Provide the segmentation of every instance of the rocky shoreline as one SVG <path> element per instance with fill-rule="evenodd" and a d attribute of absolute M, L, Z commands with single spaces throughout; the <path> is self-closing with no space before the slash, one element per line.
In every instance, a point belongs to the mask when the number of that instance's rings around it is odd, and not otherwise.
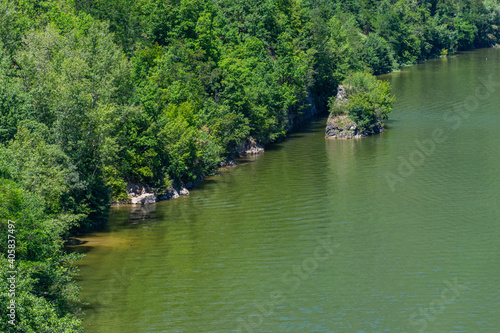
<path fill-rule="evenodd" d="M 131 181 L 127 184 L 126 189 L 129 199 L 126 201 L 116 202 L 112 203 L 112 206 L 126 205 L 130 204 L 135 205 L 146 205 L 153 204 L 159 201 L 174 199 L 178 198 L 181 196 L 186 196 L 190 194 L 189 189 L 199 184 L 203 178 L 201 176 L 195 184 L 191 183 L 183 184 L 178 188 L 171 187 L 160 193 L 157 190 L 145 183 Z M 255 155 L 264 152 L 264 148 L 261 144 L 260 146 L 251 136 L 236 149 L 239 157 L 247 155 Z M 229 159 L 219 164 L 219 170 L 224 168 L 236 166 L 237 165 L 234 159 Z"/>
<path fill-rule="evenodd" d="M 189 195 L 189 189 L 197 185 L 205 178 L 202 176 L 194 183 L 183 184 L 178 188 L 171 187 L 162 193 L 158 193 L 154 188 L 144 183 L 130 181 L 126 187 L 129 200 L 120 202 L 113 202 L 111 206 L 126 205 L 130 204 L 135 205 L 146 205 L 153 204 L 160 201 L 178 198 L 181 196 Z M 302 122 L 311 118 L 318 114 L 319 110 L 316 108 L 315 101 L 310 91 L 308 90 L 306 99 L 301 104 L 307 106 L 304 112 L 297 114 L 288 114 L 288 121 L 290 125 L 288 131 L 292 131 Z M 236 148 L 236 153 L 238 157 L 260 154 L 264 152 L 264 146 L 256 142 L 255 138 L 249 137 Z M 219 170 L 229 167 L 233 167 L 237 165 L 235 159 L 229 159 L 219 164 Z"/>

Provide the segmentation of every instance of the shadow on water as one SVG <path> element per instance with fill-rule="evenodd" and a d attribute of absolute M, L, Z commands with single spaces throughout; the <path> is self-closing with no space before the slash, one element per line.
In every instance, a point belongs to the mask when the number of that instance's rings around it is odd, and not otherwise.
<path fill-rule="evenodd" d="M 328 116 L 328 112 L 323 112 L 307 120 L 303 123 L 294 128 L 287 136 L 287 137 L 275 142 L 266 145 L 265 150 L 268 151 L 278 151 L 283 149 L 285 142 L 303 138 L 307 135 L 320 132 L 321 128 L 325 128 L 326 124 L 326 120 Z"/>

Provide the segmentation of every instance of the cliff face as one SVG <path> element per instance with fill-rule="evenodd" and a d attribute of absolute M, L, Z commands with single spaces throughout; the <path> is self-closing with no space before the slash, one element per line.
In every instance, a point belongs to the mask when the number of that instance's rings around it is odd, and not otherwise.
<path fill-rule="evenodd" d="M 307 95 L 306 99 L 300 104 L 306 107 L 299 113 L 289 113 L 288 118 L 288 132 L 298 127 L 302 124 L 307 120 L 320 113 L 322 111 L 317 109 L 314 97 L 309 88 L 307 90 Z"/>

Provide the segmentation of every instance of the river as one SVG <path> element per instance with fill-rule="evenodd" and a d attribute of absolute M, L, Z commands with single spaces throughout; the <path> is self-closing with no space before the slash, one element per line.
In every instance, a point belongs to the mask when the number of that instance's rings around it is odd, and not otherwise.
<path fill-rule="evenodd" d="M 337 141 L 324 139 L 326 117 L 319 118 L 281 143 L 273 144 L 261 155 L 241 160 L 238 166 L 208 179 L 188 196 L 143 207 L 122 206 L 111 208 L 109 224 L 103 229 L 80 238 L 84 243 L 75 249 L 87 255 L 79 262 L 82 299 L 90 304 L 86 307 L 85 333 L 130 333 L 163 332 L 195 333 L 222 332 L 500 332 L 500 49 L 482 49 L 426 62 L 380 78 L 390 81 L 397 98 L 385 133 L 359 140 Z"/>

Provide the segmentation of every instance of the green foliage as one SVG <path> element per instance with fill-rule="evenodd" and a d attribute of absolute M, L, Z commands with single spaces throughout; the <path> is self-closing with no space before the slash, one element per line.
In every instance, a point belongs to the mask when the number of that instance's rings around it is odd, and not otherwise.
<path fill-rule="evenodd" d="M 361 49 L 361 57 L 363 61 L 367 66 L 373 70 L 373 74 L 377 75 L 389 72 L 395 67 L 395 62 L 393 52 L 390 46 L 385 39 L 379 36 L 375 33 L 370 33 L 365 40 Z"/>
<path fill-rule="evenodd" d="M 79 323 L 70 313 L 75 311 L 70 304 L 76 295 L 71 284 L 70 263 L 59 251 L 63 238 L 76 230 L 87 230 L 105 221 L 110 202 L 127 200 L 126 186 L 128 182 L 146 182 L 160 193 L 214 172 L 222 160 L 234 157 L 239 146 L 251 137 L 263 144 L 282 139 L 305 109 L 308 97 L 313 97 L 319 110 L 325 110 L 338 85 L 343 81 L 349 92 L 349 103 L 330 104 L 332 112 L 348 114 L 363 130 L 372 131 L 386 118 L 392 103 L 388 85 L 360 72 L 382 74 L 417 61 L 462 50 L 497 44 L 500 36 L 500 6 L 497 0 L 416 1 L 396 0 L 268 0 L 247 2 L 234 0 L 37 0 L 0 0 L 0 174 L 3 216 L 27 222 L 23 235 L 31 239 L 23 253 L 27 261 L 23 277 L 21 327 L 26 332 L 75 332 Z"/>
<path fill-rule="evenodd" d="M 40 196 L 27 191 L 13 181 L 0 178 L 0 302 L 7 305 L 10 300 L 8 292 L 9 263 L 7 259 L 7 221 L 12 219 L 15 223 L 16 251 L 16 313 L 16 325 L 12 326 L 5 320 L 0 321 L 0 331 L 5 332 L 62 332 L 67 333 L 80 332 L 80 320 L 70 313 L 78 310 L 78 288 L 72 281 L 76 269 L 73 263 L 79 256 L 64 253 L 61 249 L 62 241 L 60 237 L 61 230 L 55 227 L 56 223 L 45 215 L 44 209 L 45 205 L 44 199 Z"/>
<path fill-rule="evenodd" d="M 360 132 L 376 132 L 387 118 L 392 109 L 394 98 L 390 92 L 390 83 L 377 80 L 373 75 L 359 72 L 349 76 L 341 83 L 345 90 L 347 102 L 345 100 L 335 103 L 334 98 L 331 102 L 331 112 L 337 114 L 348 114 L 356 124 Z"/>
<path fill-rule="evenodd" d="M 8 145 L 8 148 L 0 150 L 1 157 L 0 168 L 0 173 L 3 177 L 11 179 L 17 182 L 22 183 L 24 188 L 31 192 L 39 195 L 46 200 L 46 208 L 47 212 L 55 212 L 59 210 L 61 205 L 60 199 L 61 193 L 67 192 L 72 185 L 71 183 L 75 167 L 71 163 L 69 159 L 61 150 L 58 145 L 48 145 L 45 140 L 48 130 L 44 125 L 35 123 L 35 129 L 30 131 L 26 125 L 21 125 L 18 130 L 14 140 Z"/>

